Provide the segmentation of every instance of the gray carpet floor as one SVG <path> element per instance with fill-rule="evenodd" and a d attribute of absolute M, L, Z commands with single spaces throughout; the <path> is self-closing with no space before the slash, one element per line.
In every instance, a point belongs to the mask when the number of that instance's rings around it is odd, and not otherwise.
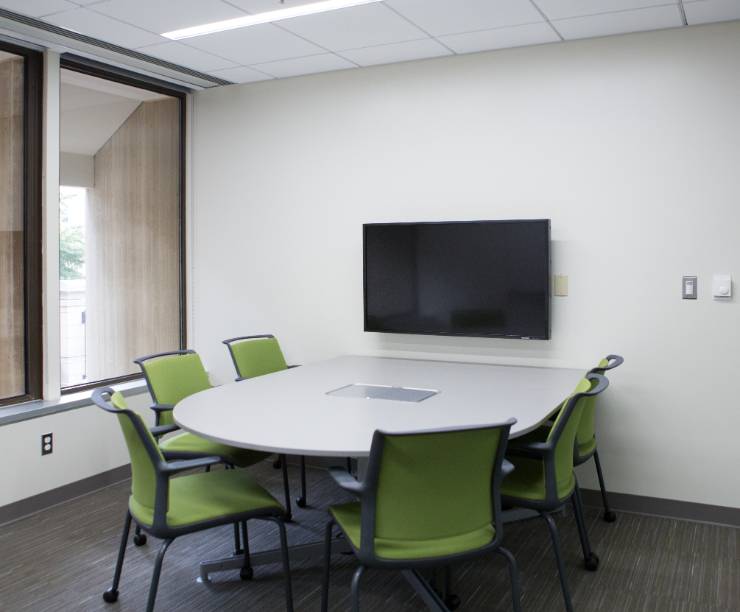
<path fill-rule="evenodd" d="M 587 508 L 588 527 L 594 551 L 602 558 L 598 572 L 584 571 L 573 516 L 565 514 L 557 518 L 576 612 L 740 612 L 740 529 L 624 513 L 612 524 L 603 523 L 596 508 Z M 131 612 L 144 610 L 150 575 L 159 542 L 151 537 L 144 547 L 129 545 L 117 604 L 105 604 L 100 597 L 111 581 L 130 483 L 124 482 L 70 501 L 21 520 L 0 527 L 0 612 L 32 611 L 37 612 L 83 611 Z M 253 581 L 242 582 L 235 570 L 214 574 L 211 584 L 196 583 L 199 561 L 230 555 L 233 547 L 233 531 L 229 526 L 176 539 L 166 555 L 157 603 L 157 611 L 224 611 L 228 610 L 279 611 L 284 609 L 282 574 L 280 565 L 256 567 Z M 539 518 L 506 525 L 504 542 L 517 558 L 521 574 L 525 612 L 558 612 L 564 609 L 554 560 L 546 527 Z M 461 610 L 494 612 L 512 609 L 505 561 L 497 556 L 466 563 L 454 568 L 454 591 L 462 600 Z M 295 510 L 296 522 L 287 527 L 291 545 L 321 539 L 328 505 L 349 499 L 321 469 L 309 469 L 309 508 Z M 362 611 L 407 612 L 426 609 L 402 577 L 394 572 L 368 570 L 362 582 Z M 298 611 L 319 610 L 321 573 L 320 562 L 307 561 L 292 563 L 295 606 Z M 336 611 L 349 609 L 349 586 L 355 563 L 351 556 L 334 556 L 329 609 Z M 250 544 L 253 552 L 278 546 L 277 532 L 272 524 L 250 521 Z M 266 462 L 252 469 L 261 481 L 282 500 L 280 472 Z M 298 490 L 297 469 L 291 465 L 294 491 Z"/>

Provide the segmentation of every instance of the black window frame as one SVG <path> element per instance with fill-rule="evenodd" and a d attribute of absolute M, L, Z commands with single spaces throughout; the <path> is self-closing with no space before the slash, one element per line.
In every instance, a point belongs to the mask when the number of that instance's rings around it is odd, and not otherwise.
<path fill-rule="evenodd" d="M 24 361 L 25 391 L 22 395 L 0 398 L 0 407 L 41 399 L 43 392 L 43 359 L 42 268 L 42 181 L 44 56 L 42 52 L 0 39 L 0 50 L 23 57 L 24 61 L 24 93 L 23 110 L 24 114 L 23 137 L 23 226 L 24 275 Z"/>
<path fill-rule="evenodd" d="M 179 264 L 179 330 L 180 334 L 179 350 L 187 348 L 186 257 L 186 191 L 187 95 L 190 90 L 168 82 L 72 54 L 62 54 L 60 60 L 60 68 L 150 91 L 177 98 L 179 103 L 179 118 L 180 140 L 179 162 L 180 166 L 179 179 L 179 245 L 180 249 Z M 99 387 L 143 379 L 143 373 L 134 373 L 60 388 L 62 395 L 85 391 Z"/>

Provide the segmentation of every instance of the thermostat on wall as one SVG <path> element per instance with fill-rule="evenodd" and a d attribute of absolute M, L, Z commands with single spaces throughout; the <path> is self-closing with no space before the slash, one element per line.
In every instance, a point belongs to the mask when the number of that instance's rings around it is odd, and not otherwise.
<path fill-rule="evenodd" d="M 730 274 L 714 274 L 712 282 L 712 294 L 715 299 L 724 299 L 732 297 L 732 280 Z"/>

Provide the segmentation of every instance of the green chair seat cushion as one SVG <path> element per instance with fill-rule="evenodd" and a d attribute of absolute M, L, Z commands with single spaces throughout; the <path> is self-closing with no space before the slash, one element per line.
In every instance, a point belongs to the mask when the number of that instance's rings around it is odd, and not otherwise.
<path fill-rule="evenodd" d="M 507 458 L 515 467 L 514 471 L 503 480 L 501 492 L 503 498 L 508 498 L 507 501 L 514 501 L 518 504 L 522 501 L 533 501 L 537 502 L 546 500 L 546 490 L 544 464 L 543 460 L 526 457 L 520 457 L 513 454 L 507 454 Z M 558 496 L 561 500 L 569 497 L 575 487 L 575 480 L 571 469 L 570 479 L 558 492 Z"/>
<path fill-rule="evenodd" d="M 491 524 L 487 524 L 476 530 L 448 537 L 424 540 L 415 540 L 375 538 L 375 553 L 379 558 L 404 560 L 441 557 L 467 552 L 484 546 L 492 542 L 495 536 L 495 529 Z M 331 507 L 330 512 L 356 549 L 360 549 L 361 517 L 361 507 L 359 501 Z"/>
<path fill-rule="evenodd" d="M 267 458 L 269 453 L 234 447 L 211 441 L 190 433 L 181 433 L 164 440 L 160 443 L 160 449 L 167 453 L 179 453 L 184 458 L 193 458 L 207 456 L 220 456 L 226 461 L 240 467 L 247 467 Z"/>
<path fill-rule="evenodd" d="M 283 507 L 275 498 L 255 481 L 253 477 L 243 470 L 218 470 L 204 472 L 171 478 L 169 482 L 169 503 L 167 515 L 167 525 L 172 528 L 185 527 L 193 524 L 223 519 L 228 522 L 228 517 L 260 510 L 271 510 L 282 511 Z M 132 496 L 129 501 L 129 508 L 136 521 L 146 526 L 153 525 L 153 509 L 140 504 Z"/>

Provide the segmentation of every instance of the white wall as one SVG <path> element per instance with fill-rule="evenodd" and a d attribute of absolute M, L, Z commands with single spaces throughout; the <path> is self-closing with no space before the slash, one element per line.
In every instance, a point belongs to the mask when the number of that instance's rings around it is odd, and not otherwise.
<path fill-rule="evenodd" d="M 717 303 L 709 298 L 711 273 L 728 271 L 740 278 L 740 112 L 740 22 L 725 24 L 454 57 L 210 90 L 197 94 L 194 135 L 192 290 L 194 344 L 219 380 L 233 376 L 221 339 L 241 333 L 278 333 L 291 362 L 308 362 L 347 352 L 588 368 L 608 352 L 622 353 L 627 363 L 612 376 L 613 385 L 600 416 L 600 448 L 609 486 L 613 491 L 740 507 L 738 479 L 740 415 L 733 380 L 740 368 L 739 302 Z M 552 341 L 518 341 L 367 334 L 362 331 L 361 223 L 374 221 L 539 218 L 552 218 L 554 272 L 570 275 L 570 297 L 553 299 Z M 680 300 L 681 274 L 699 274 L 699 301 Z M 583 484 L 595 486 L 589 465 Z"/>
<path fill-rule="evenodd" d="M 0 507 L 97 474 L 128 464 L 129 460 L 118 420 L 95 406 L 91 405 L 0 427 L 0 447 L 3 451 L 4 464 L 0 472 Z M 153 426 L 152 412 L 148 407 L 151 403 L 148 393 L 127 397 L 127 405 L 139 412 Z M 54 449 L 52 454 L 41 456 L 41 434 L 54 433 Z"/>

